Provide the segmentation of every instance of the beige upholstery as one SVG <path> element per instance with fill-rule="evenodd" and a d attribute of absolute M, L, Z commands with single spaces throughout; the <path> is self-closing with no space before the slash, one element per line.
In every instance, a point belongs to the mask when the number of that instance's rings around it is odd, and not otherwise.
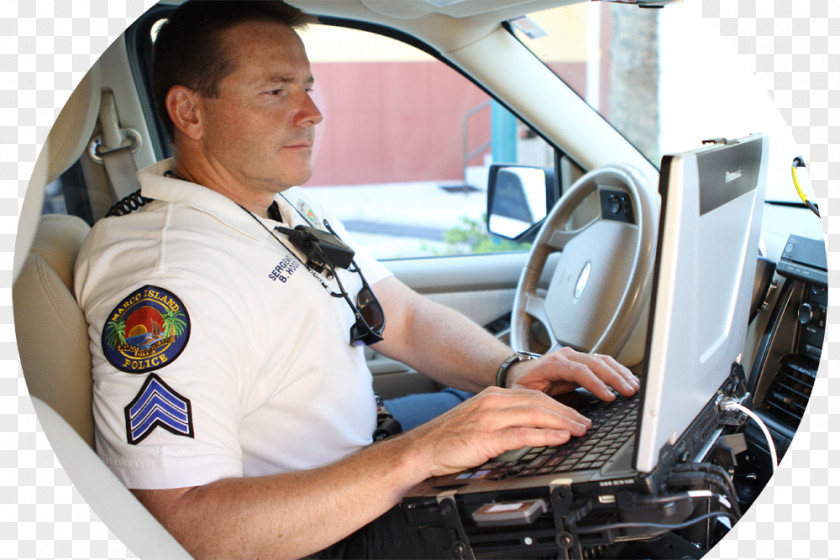
<path fill-rule="evenodd" d="M 56 179 L 76 162 L 84 151 L 96 125 L 101 94 L 101 81 L 99 65 L 94 65 L 71 95 L 52 128 L 37 162 L 28 188 L 19 223 L 15 252 L 13 296 L 14 319 L 21 364 L 30 393 L 44 401 L 64 418 L 89 445 L 93 446 L 93 423 L 91 411 L 91 362 L 86 322 L 73 296 L 73 272 L 76 255 L 90 227 L 82 220 L 74 216 L 52 215 L 40 216 L 46 185 Z"/>
<path fill-rule="evenodd" d="M 90 227 L 78 217 L 63 215 L 44 215 L 40 219 L 32 248 L 13 287 L 13 311 L 21 364 L 30 394 L 41 399 L 62 416 L 89 445 L 93 448 L 93 422 L 91 410 L 91 360 L 86 320 L 73 295 L 73 270 L 76 257 Z"/>
<path fill-rule="evenodd" d="M 56 179 L 76 162 L 85 150 L 92 136 L 97 120 L 101 96 L 101 78 L 99 64 L 95 64 L 74 90 L 49 133 L 43 148 L 38 158 L 29 183 L 21 212 L 15 244 L 14 269 L 14 278 L 17 279 L 30 250 L 44 202 L 44 192 L 47 185 Z"/>
<path fill-rule="evenodd" d="M 47 183 L 54 181 L 77 161 L 87 147 L 98 118 L 101 95 L 101 82 L 99 65 L 94 65 L 80 82 L 69 98 L 50 131 L 44 147 L 49 150 L 48 160 Z"/>

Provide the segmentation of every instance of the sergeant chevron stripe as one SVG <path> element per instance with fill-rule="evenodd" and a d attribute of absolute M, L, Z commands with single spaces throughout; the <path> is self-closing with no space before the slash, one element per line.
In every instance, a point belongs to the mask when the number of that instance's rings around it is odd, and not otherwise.
<path fill-rule="evenodd" d="M 155 374 L 151 374 L 143 385 L 138 394 L 130 404 L 125 407 L 125 413 L 128 443 L 135 445 L 153 432 L 156 427 L 160 427 L 174 434 L 194 438 L 191 405 L 190 401 L 176 392 Z"/>

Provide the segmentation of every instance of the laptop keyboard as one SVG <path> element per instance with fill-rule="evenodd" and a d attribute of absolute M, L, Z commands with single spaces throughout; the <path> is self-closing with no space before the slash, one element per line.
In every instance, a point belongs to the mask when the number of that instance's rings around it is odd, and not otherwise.
<path fill-rule="evenodd" d="M 564 445 L 552 447 L 526 448 L 507 452 L 482 468 L 491 469 L 486 478 L 497 480 L 505 478 L 534 476 L 600 468 L 634 435 L 637 424 L 639 398 L 638 393 L 632 397 L 619 397 L 611 403 L 595 399 L 577 410 L 592 421 L 592 426 L 583 437 L 574 437 Z"/>

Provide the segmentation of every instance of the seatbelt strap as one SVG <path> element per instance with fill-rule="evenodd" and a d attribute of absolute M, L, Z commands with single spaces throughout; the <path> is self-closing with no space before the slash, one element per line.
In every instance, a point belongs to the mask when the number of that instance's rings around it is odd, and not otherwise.
<path fill-rule="evenodd" d="M 110 150 L 99 153 L 103 161 L 106 173 L 112 194 L 117 201 L 121 199 L 126 195 L 123 193 L 130 193 L 139 190 L 140 186 L 136 177 L 137 169 L 132 153 L 132 145 Z"/>
<path fill-rule="evenodd" d="M 96 162 L 104 165 L 111 193 L 115 200 L 119 200 L 140 188 L 136 177 L 137 167 L 132 154 L 139 150 L 140 142 L 140 135 L 132 129 L 121 128 L 113 94 L 110 90 L 103 90 L 99 114 L 99 122 L 102 133 L 94 139 L 90 147 L 91 158 Z"/>

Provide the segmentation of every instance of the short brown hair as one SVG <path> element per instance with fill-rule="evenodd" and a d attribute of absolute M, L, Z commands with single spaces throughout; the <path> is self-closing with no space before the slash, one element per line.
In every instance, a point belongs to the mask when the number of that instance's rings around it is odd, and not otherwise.
<path fill-rule="evenodd" d="M 223 48 L 222 35 L 227 29 L 242 23 L 256 21 L 271 21 L 286 25 L 293 29 L 317 22 L 316 18 L 280 0 L 191 0 L 184 3 L 169 16 L 168 20 L 159 30 L 154 47 L 152 90 L 156 110 L 170 137 L 174 141 L 174 127 L 166 108 L 166 96 L 173 86 L 182 85 L 208 98 L 218 96 L 218 83 L 233 71 L 233 62 Z"/>

